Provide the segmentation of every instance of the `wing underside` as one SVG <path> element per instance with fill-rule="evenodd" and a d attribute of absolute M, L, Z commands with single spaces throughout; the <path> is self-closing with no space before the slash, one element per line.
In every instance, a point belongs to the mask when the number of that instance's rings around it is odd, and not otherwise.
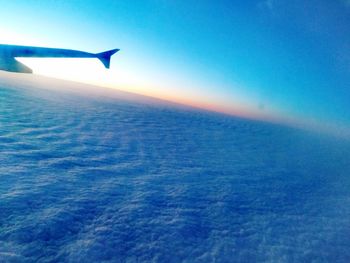
<path fill-rule="evenodd" d="M 10 58 L 0 58 L 0 70 L 8 71 L 11 72 L 28 73 L 32 73 L 32 69 L 31 69 L 22 63 L 18 61 L 13 57 L 8 57 Z"/>

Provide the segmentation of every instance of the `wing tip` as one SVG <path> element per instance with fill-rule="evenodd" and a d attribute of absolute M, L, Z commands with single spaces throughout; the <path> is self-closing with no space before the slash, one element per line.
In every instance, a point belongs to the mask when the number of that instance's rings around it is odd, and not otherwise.
<path fill-rule="evenodd" d="M 105 68 L 109 69 L 110 67 L 110 62 L 111 56 L 118 52 L 119 51 L 121 50 L 119 49 L 113 49 L 111 50 L 110 50 L 96 54 L 96 57 L 102 62 L 105 67 Z"/>

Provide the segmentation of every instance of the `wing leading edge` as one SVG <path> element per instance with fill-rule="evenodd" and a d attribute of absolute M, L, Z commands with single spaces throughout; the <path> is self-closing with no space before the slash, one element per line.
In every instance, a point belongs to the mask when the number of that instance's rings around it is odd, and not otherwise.
<path fill-rule="evenodd" d="M 45 57 L 50 58 L 96 58 L 100 60 L 104 66 L 108 69 L 110 68 L 110 60 L 112 55 L 119 51 L 119 49 L 115 49 L 95 54 L 76 50 L 64 49 L 51 48 L 37 47 L 26 46 L 6 45 L 0 45 L 0 70 L 23 73 L 32 73 L 32 69 L 31 69 L 22 63 L 16 60 L 15 58 L 20 57 L 34 57 L 41 58 Z"/>

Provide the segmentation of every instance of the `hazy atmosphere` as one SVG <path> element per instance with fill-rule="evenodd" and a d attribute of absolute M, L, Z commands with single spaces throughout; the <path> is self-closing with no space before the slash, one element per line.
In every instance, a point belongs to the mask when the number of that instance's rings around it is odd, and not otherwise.
<path fill-rule="evenodd" d="M 23 1 L 3 1 L 0 13 L 2 20 L 0 41 L 4 43 L 71 48 L 94 52 L 118 47 L 122 50 L 112 62 L 112 71 L 106 71 L 94 61 L 77 61 L 66 63 L 62 61 L 27 59 L 36 73 L 40 74 L 81 81 L 135 92 L 243 116 L 319 126 L 348 132 L 350 121 L 349 93 L 350 71 L 349 45 L 350 41 L 350 6 L 346 0 L 321 0 L 303 1 L 299 0 L 219 1 L 169 1 L 155 0 L 130 2 L 126 1 Z"/>
<path fill-rule="evenodd" d="M 1 1 L 0 22 L 0 262 L 44 262 L 129 262 L 219 262 L 317 262 L 350 263 L 350 52 L 350 3 L 346 0 L 333 0 L 183 1 L 150 0 L 146 1 L 15 0 Z"/>

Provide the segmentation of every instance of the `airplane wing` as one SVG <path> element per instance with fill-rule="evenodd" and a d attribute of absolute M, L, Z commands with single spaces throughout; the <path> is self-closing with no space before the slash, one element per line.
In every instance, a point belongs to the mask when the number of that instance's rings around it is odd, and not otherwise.
<path fill-rule="evenodd" d="M 0 70 L 8 71 L 11 72 L 28 73 L 32 73 L 32 69 L 31 69 L 22 63 L 18 61 L 13 57 L 1 57 L 0 60 Z"/>

